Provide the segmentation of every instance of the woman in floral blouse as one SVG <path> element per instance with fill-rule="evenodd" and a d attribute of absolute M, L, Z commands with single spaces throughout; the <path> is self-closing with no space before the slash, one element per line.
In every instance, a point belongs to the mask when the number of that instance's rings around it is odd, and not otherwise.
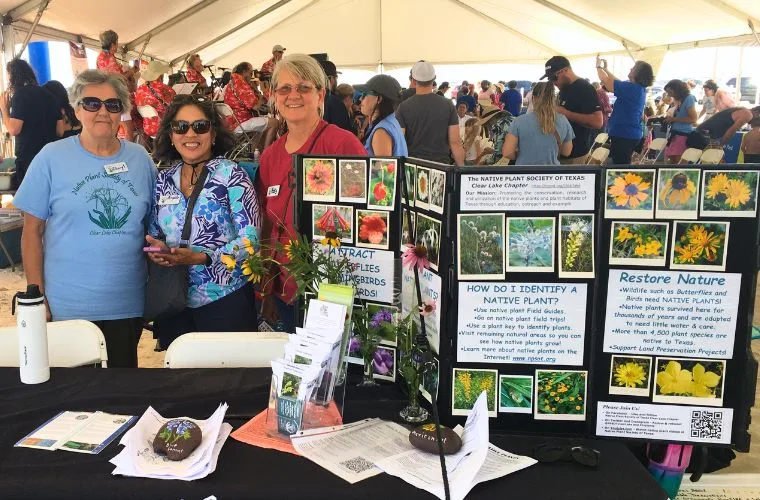
<path fill-rule="evenodd" d="M 206 79 L 202 74 L 203 69 L 203 65 L 199 55 L 198 54 L 194 54 L 189 57 L 187 61 L 186 80 L 190 83 L 197 83 L 199 89 L 205 89 L 208 85 Z"/>
<path fill-rule="evenodd" d="M 149 245 L 162 248 L 162 252 L 148 253 L 151 261 L 164 266 L 189 265 L 187 308 L 176 317 L 156 322 L 153 329 L 161 347 L 166 348 L 177 337 L 190 331 L 256 331 L 257 327 L 253 288 L 239 266 L 258 243 L 260 219 L 259 205 L 251 180 L 239 165 L 222 157 L 234 146 L 234 139 L 225 129 L 210 102 L 183 95 L 175 99 L 161 123 L 156 140 L 155 154 L 160 159 L 174 165 L 158 175 L 154 197 L 154 207 L 147 239 Z M 186 248 L 179 246 L 188 201 L 205 168 L 208 173 L 193 210 L 190 237 Z"/>
<path fill-rule="evenodd" d="M 146 135 L 150 137 L 155 138 L 158 131 L 160 122 L 176 95 L 175 91 L 163 82 L 164 73 L 170 70 L 167 64 L 156 61 L 152 61 L 148 67 L 143 73 L 145 83 L 137 88 L 135 95 L 135 100 L 136 106 L 150 106 L 154 108 L 157 113 L 157 117 L 145 118 L 143 121 L 143 129 Z"/>

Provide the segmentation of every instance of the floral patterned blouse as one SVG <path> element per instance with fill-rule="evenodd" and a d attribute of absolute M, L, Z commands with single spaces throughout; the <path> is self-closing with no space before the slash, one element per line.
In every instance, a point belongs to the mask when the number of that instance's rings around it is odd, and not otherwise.
<path fill-rule="evenodd" d="M 224 100 L 232 109 L 235 117 L 241 124 L 253 117 L 253 109 L 258 105 L 258 98 L 251 87 L 240 74 L 233 73 L 230 81 L 225 89 Z"/>
<path fill-rule="evenodd" d="M 271 76 L 273 72 L 275 64 L 274 58 L 270 58 L 270 59 L 263 63 L 263 64 L 260 70 L 260 73 L 265 76 Z"/>
<path fill-rule="evenodd" d="M 107 51 L 101 51 L 97 57 L 96 66 L 97 69 L 105 71 L 109 73 L 114 73 L 122 75 L 124 74 L 124 72 L 121 65 L 116 58 L 115 55 Z"/>
<path fill-rule="evenodd" d="M 242 272 L 240 266 L 247 255 L 245 238 L 257 246 L 261 218 L 256 193 L 249 175 L 235 162 L 219 157 L 211 160 L 206 164 L 208 175 L 193 210 L 189 248 L 198 252 L 203 252 L 211 257 L 211 265 L 190 265 L 188 276 L 188 307 L 196 308 L 211 303 L 240 289 L 248 282 Z M 154 206 L 149 227 L 149 235 L 164 240 L 170 248 L 179 246 L 188 202 L 180 189 L 181 161 L 170 168 L 158 174 L 153 202 Z M 229 271 L 221 259 L 222 255 L 231 255 L 239 264 L 233 271 Z M 179 203 L 167 203 L 170 197 L 179 197 Z"/>
<path fill-rule="evenodd" d="M 198 87 L 207 87 L 207 82 L 204 76 L 199 72 L 192 68 L 188 68 L 186 72 L 186 79 L 188 83 L 198 83 Z"/>
<path fill-rule="evenodd" d="M 138 87 L 135 96 L 135 102 L 136 106 L 152 106 L 156 111 L 159 116 L 143 119 L 143 129 L 146 134 L 151 137 L 155 137 L 158 131 L 160 122 L 169 106 L 176 95 L 176 93 L 173 89 L 162 82 L 157 80 L 153 82 L 148 82 Z"/>

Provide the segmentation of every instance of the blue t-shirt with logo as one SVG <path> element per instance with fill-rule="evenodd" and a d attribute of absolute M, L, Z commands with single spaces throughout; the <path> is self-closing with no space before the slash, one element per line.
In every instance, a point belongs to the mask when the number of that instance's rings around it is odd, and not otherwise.
<path fill-rule="evenodd" d="M 14 205 L 26 213 L 46 221 L 44 233 L 44 280 L 45 292 L 54 320 L 83 319 L 94 321 L 141 317 L 143 312 L 146 276 L 146 264 L 142 249 L 151 208 L 157 170 L 146 151 L 138 145 L 123 140 L 118 153 L 107 158 L 91 154 L 81 146 L 79 135 L 48 144 L 35 157 L 14 199 Z"/>
<path fill-rule="evenodd" d="M 646 89 L 642 85 L 628 81 L 614 80 L 614 94 L 617 98 L 609 121 L 608 132 L 611 137 L 617 137 L 627 139 L 642 139 L 642 128 L 641 123 L 646 97 Z"/>

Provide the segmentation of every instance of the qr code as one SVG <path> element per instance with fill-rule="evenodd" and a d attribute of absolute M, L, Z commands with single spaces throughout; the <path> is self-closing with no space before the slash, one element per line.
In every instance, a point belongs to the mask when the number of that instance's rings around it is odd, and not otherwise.
<path fill-rule="evenodd" d="M 362 457 L 356 457 L 339 463 L 349 470 L 355 473 L 361 473 L 371 469 L 375 466 L 373 463 L 367 460 Z"/>
<path fill-rule="evenodd" d="M 722 426 L 723 420 L 721 411 L 713 411 L 693 410 L 691 416 L 691 438 L 702 438 L 720 440 L 722 432 Z"/>

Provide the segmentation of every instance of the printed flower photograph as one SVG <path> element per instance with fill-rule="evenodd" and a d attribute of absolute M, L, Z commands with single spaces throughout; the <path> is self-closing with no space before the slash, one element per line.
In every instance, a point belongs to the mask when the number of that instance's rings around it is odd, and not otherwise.
<path fill-rule="evenodd" d="M 388 249 L 389 245 L 388 237 L 389 225 L 389 212 L 370 210 L 356 210 L 357 240 L 356 246 L 362 247 Z"/>
<path fill-rule="evenodd" d="M 430 209 L 438 213 L 443 213 L 445 190 L 445 173 L 441 171 L 430 169 L 430 195 L 429 197 Z"/>
<path fill-rule="evenodd" d="M 405 164 L 406 182 L 406 193 L 409 199 L 407 200 L 406 196 L 404 196 L 404 187 L 398 188 L 401 189 L 402 198 L 402 202 L 407 204 L 409 206 L 415 206 L 416 190 L 416 177 L 417 173 L 416 171 L 417 167 L 412 164 Z"/>
<path fill-rule="evenodd" d="M 533 376 L 511 375 L 501 375 L 499 378 L 500 382 L 499 387 L 499 412 L 518 413 L 532 413 L 533 391 Z"/>
<path fill-rule="evenodd" d="M 401 246 L 401 250 L 403 250 L 408 246 L 414 246 L 414 233 L 413 229 L 415 226 L 416 212 L 412 212 L 405 208 L 402 212 L 402 229 Z M 409 227 L 409 221 L 411 220 L 412 228 Z M 409 214 L 409 217 L 406 215 Z"/>
<path fill-rule="evenodd" d="M 653 191 L 655 171 L 651 170 L 621 171 L 607 170 L 605 216 L 617 215 L 622 212 L 626 217 L 641 218 L 647 218 L 653 216 Z"/>
<path fill-rule="evenodd" d="M 459 275 L 461 279 L 504 279 L 505 265 L 504 243 L 505 239 L 505 217 L 503 213 L 496 214 L 458 215 L 458 224 L 459 228 L 458 241 Z"/>
<path fill-rule="evenodd" d="M 611 371 L 609 389 L 609 394 L 614 394 L 649 397 L 652 362 L 652 358 L 637 356 L 621 356 L 613 355 L 611 362 Z"/>
<path fill-rule="evenodd" d="M 439 254 L 441 241 L 441 221 L 428 217 L 422 214 L 418 214 L 416 218 L 416 226 L 415 245 L 420 246 L 424 246 L 427 250 L 427 257 L 432 269 L 437 270 L 439 261 Z"/>
<path fill-rule="evenodd" d="M 397 162 L 395 159 L 391 160 L 379 159 L 370 159 L 370 176 L 368 198 L 368 208 L 380 208 L 393 211 L 395 202 L 396 177 L 397 173 Z"/>
<path fill-rule="evenodd" d="M 699 222 L 677 221 L 674 224 L 673 246 L 671 257 L 671 268 L 678 269 L 725 270 L 729 222 Z"/>
<path fill-rule="evenodd" d="M 560 277 L 594 277 L 594 244 L 593 240 L 594 232 L 594 214 L 580 214 L 576 215 L 560 214 L 559 218 L 560 234 L 559 255 Z"/>
<path fill-rule="evenodd" d="M 339 160 L 340 187 L 339 190 L 339 201 L 348 202 L 356 202 L 361 203 L 366 202 L 367 196 L 367 165 L 365 160 Z"/>
<path fill-rule="evenodd" d="M 658 216 L 666 215 L 670 211 L 677 211 L 693 213 L 695 219 L 697 215 L 698 193 L 700 174 L 700 169 L 660 169 L 658 176 L 658 185 L 657 208 Z"/>
<path fill-rule="evenodd" d="M 507 269 L 519 272 L 550 272 L 554 270 L 554 250 L 555 218 L 535 217 L 537 218 L 507 218 L 507 230 L 509 245 Z"/>
<path fill-rule="evenodd" d="M 561 371 L 536 370 L 535 419 L 585 420 L 586 402 L 587 371 Z"/>
<path fill-rule="evenodd" d="M 284 371 L 283 375 L 282 384 L 280 394 L 282 396 L 286 396 L 290 397 L 297 398 L 300 385 L 301 381 L 301 377 Z"/>
<path fill-rule="evenodd" d="M 416 171 L 417 171 L 416 194 L 416 203 L 422 203 L 424 207 L 427 205 L 429 198 L 429 191 L 430 187 L 429 185 L 430 169 L 417 166 Z"/>
<path fill-rule="evenodd" d="M 379 346 L 374 353 L 372 363 L 373 374 L 375 379 L 395 381 L 396 369 L 395 371 L 396 359 L 396 349 L 391 347 Z"/>
<path fill-rule="evenodd" d="M 477 369 L 465 369 L 453 368 L 453 375 L 454 387 L 452 393 L 452 415 L 468 415 L 480 394 L 485 390 L 487 397 L 487 405 L 489 416 L 495 417 L 497 412 L 497 397 L 498 374 L 497 370 Z"/>
<path fill-rule="evenodd" d="M 380 343 L 383 344 L 395 346 L 397 344 L 396 333 L 396 324 L 398 320 L 399 309 L 394 306 L 372 303 L 367 303 L 366 306 L 368 317 L 374 317 L 377 313 L 381 312 L 389 318 L 389 319 L 380 323 L 380 327 L 378 333 L 380 337 Z"/>
<path fill-rule="evenodd" d="M 714 360 L 667 358 L 657 358 L 656 365 L 655 390 L 653 402 L 680 403 L 687 403 L 712 406 L 722 406 L 723 391 L 726 362 L 722 360 Z"/>
<path fill-rule="evenodd" d="M 611 226 L 610 264 L 619 265 L 664 266 L 666 262 L 666 249 L 669 225 L 665 223 L 653 222 L 620 222 L 614 221 Z"/>
<path fill-rule="evenodd" d="M 312 159 L 303 159 L 303 180 L 304 200 L 309 201 L 335 201 L 336 189 L 336 161 L 332 159 Z"/>
<path fill-rule="evenodd" d="M 439 362 L 437 358 L 433 357 L 432 356 L 430 365 L 426 365 L 425 370 L 422 376 L 422 381 L 420 385 L 421 394 L 429 401 L 431 401 L 431 394 L 437 394 L 439 382 Z"/>
<path fill-rule="evenodd" d="M 753 217 L 756 215 L 758 182 L 758 171 L 705 171 L 703 182 L 702 205 L 702 215 L 723 216 Z"/>
<path fill-rule="evenodd" d="M 353 243 L 353 208 L 348 206 L 312 204 L 312 214 L 313 236 L 314 240 L 331 239 L 336 239 L 346 243 Z"/>

